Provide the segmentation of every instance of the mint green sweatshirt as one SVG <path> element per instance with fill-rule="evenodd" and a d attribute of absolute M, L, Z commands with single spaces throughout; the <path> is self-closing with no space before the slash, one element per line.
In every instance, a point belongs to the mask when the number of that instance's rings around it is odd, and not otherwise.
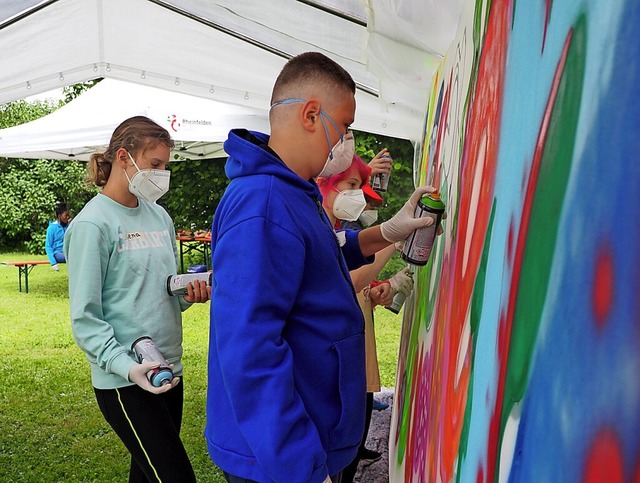
<path fill-rule="evenodd" d="M 173 223 L 167 212 L 156 204 L 140 199 L 138 207 L 128 208 L 101 194 L 97 194 L 72 221 L 64 237 L 64 253 L 67 260 L 72 331 L 75 341 L 84 352 L 91 365 L 92 385 L 99 389 L 109 389 L 132 385 L 128 380 L 129 369 L 137 362 L 130 346 L 140 336 L 150 336 L 166 359 L 174 365 L 174 375 L 182 375 L 182 329 L 181 312 L 190 306 L 183 298 L 169 296 L 166 289 L 167 277 L 177 273 L 177 253 Z"/>

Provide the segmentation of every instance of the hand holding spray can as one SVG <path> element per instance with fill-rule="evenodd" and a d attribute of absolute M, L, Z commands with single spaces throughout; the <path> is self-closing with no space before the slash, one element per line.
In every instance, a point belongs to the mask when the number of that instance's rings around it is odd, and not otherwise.
<path fill-rule="evenodd" d="M 167 384 L 170 384 L 173 379 L 173 374 L 169 363 L 160 352 L 152 339 L 148 336 L 144 336 L 137 339 L 132 345 L 132 350 L 135 354 L 139 363 L 159 362 L 160 366 L 153 369 L 147 372 L 147 378 L 154 387 L 160 387 Z"/>
<path fill-rule="evenodd" d="M 391 304 L 385 307 L 387 309 L 397 315 L 400 311 L 406 300 L 407 296 L 403 291 L 398 291 L 394 296 Z M 412 276 L 415 274 L 411 271 L 407 273 Z"/>
<path fill-rule="evenodd" d="M 187 287 L 188 283 L 195 284 L 196 281 L 204 281 L 209 287 L 211 284 L 212 272 L 202 272 L 200 273 L 193 273 L 174 275 L 168 277 L 166 283 L 167 291 L 170 296 L 186 295 L 188 292 Z"/>
<path fill-rule="evenodd" d="M 381 192 L 385 192 L 387 191 L 390 174 L 390 171 L 385 173 L 376 173 L 371 180 L 371 187 L 375 190 Z M 391 162 L 392 157 L 388 154 L 388 150 L 379 156 L 382 159 L 387 159 Z"/>
<path fill-rule="evenodd" d="M 414 231 L 405 241 L 402 253 L 402 258 L 408 262 L 417 265 L 426 265 L 428 261 L 443 214 L 445 210 L 445 206 L 440 197 L 439 193 L 436 191 L 422 197 L 418 203 L 415 210 L 414 215 L 417 218 L 428 216 L 435 219 L 434 223 L 426 227 L 420 228 Z"/>

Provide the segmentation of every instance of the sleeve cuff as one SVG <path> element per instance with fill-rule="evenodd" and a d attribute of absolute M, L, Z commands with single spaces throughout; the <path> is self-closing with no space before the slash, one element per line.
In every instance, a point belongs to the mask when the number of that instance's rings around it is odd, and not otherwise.
<path fill-rule="evenodd" d="M 119 375 L 126 380 L 129 380 L 128 377 L 130 371 L 136 362 L 128 355 L 126 353 L 122 353 L 113 360 L 109 372 L 111 372 Z"/>

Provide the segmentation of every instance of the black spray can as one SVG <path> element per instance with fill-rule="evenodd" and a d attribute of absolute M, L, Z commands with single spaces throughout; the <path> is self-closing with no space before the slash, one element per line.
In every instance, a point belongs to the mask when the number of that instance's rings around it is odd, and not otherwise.
<path fill-rule="evenodd" d="M 435 222 L 429 226 L 417 229 L 405 240 L 402 254 L 402 258 L 406 261 L 415 265 L 426 265 L 428 261 L 437 233 L 438 228 L 445 210 L 445 205 L 441 200 L 438 192 L 434 192 L 422 197 L 416 207 L 414 214 L 415 218 L 420 218 L 428 216 L 435 219 Z"/>
<path fill-rule="evenodd" d="M 173 379 L 173 374 L 169 363 L 160 352 L 152 339 L 148 336 L 144 336 L 137 339 L 132 345 L 132 350 L 135 354 L 139 363 L 159 362 L 160 366 L 147 372 L 147 378 L 154 387 L 160 387 L 167 384 L 170 384 Z"/>
<path fill-rule="evenodd" d="M 187 286 L 190 281 L 193 285 L 197 281 L 204 281 L 209 287 L 211 284 L 212 272 L 203 272 L 199 273 L 189 273 L 169 276 L 166 283 L 167 291 L 170 296 L 185 295 L 187 294 Z"/>

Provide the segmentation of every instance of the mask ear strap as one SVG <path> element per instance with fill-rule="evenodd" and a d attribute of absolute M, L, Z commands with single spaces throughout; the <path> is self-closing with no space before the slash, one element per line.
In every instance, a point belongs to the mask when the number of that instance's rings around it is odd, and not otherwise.
<path fill-rule="evenodd" d="M 285 99 L 271 104 L 270 108 L 272 108 L 279 105 L 284 105 L 296 103 L 302 103 L 306 102 L 306 99 L 298 98 L 288 98 L 290 99 Z"/>
<path fill-rule="evenodd" d="M 136 168 L 139 173 L 141 171 L 133 158 L 129 152 L 127 151 L 128 156 Z"/>
<path fill-rule="evenodd" d="M 327 143 L 330 148 L 329 157 L 332 161 L 333 160 L 333 156 L 332 147 L 325 120 L 324 121 L 324 117 L 327 117 L 333 124 L 333 121 L 323 112 L 325 111 L 320 110 L 320 119 L 323 125 L 324 130 L 327 141 Z M 334 126 L 335 128 L 335 124 L 334 122 Z M 342 141 L 342 137 L 341 135 L 341 139 Z"/>

